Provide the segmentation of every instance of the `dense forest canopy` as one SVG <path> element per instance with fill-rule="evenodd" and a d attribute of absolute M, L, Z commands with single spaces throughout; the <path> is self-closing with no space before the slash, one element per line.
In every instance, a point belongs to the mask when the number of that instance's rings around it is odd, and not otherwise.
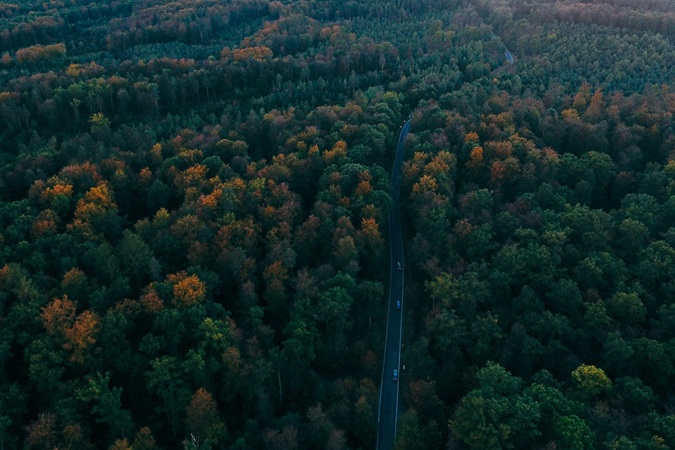
<path fill-rule="evenodd" d="M 401 123 L 412 114 L 412 130 L 406 139 L 401 198 L 407 255 L 405 329 L 397 449 L 675 449 L 675 100 L 675 4 L 669 0 L 444 0 L 304 1 L 20 0 L 0 5 L 0 448 L 226 449 L 366 449 L 374 446 L 385 321 L 388 260 L 389 171 Z"/>

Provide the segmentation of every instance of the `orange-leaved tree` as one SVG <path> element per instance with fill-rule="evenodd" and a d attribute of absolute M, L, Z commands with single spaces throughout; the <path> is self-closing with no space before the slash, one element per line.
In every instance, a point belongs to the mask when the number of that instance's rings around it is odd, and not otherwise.
<path fill-rule="evenodd" d="M 168 281 L 173 284 L 174 304 L 179 307 L 188 307 L 200 303 L 204 300 L 206 293 L 206 284 L 200 280 L 197 275 L 189 275 L 184 271 L 174 274 L 168 275 Z"/>

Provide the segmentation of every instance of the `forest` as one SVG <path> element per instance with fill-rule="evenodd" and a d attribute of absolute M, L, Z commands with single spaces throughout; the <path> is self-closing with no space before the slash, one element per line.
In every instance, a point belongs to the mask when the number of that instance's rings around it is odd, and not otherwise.
<path fill-rule="evenodd" d="M 412 115 L 412 129 L 405 142 L 401 197 L 406 258 L 400 414 L 395 449 L 675 450 L 675 4 L 670 0 L 316 0 L 51 0 L 11 0 L 0 7 L 0 449 L 275 449 L 371 450 L 375 446 L 389 279 L 388 221 L 390 170 L 401 124 Z"/>

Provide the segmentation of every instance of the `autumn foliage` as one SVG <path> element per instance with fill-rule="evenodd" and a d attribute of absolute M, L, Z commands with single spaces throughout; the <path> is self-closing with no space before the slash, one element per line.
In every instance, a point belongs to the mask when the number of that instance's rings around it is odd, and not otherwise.
<path fill-rule="evenodd" d="M 675 179 L 674 10 L 669 0 L 629 0 L 525 2 L 521 0 L 321 1 L 210 0 L 1 2 L 0 6 L 0 449 L 363 449 L 375 447 L 384 332 L 388 309 L 390 208 L 400 211 L 405 255 L 403 309 L 389 316 L 403 318 L 397 450 L 453 448 L 582 449 L 664 449 L 672 447 L 675 373 Z M 401 191 L 391 191 L 393 157 L 402 125 L 411 117 L 410 132 L 402 142 Z"/>
<path fill-rule="evenodd" d="M 179 307 L 188 307 L 199 303 L 203 301 L 206 293 L 206 285 L 201 281 L 197 275 L 188 275 L 184 272 L 179 272 L 181 273 L 169 275 L 168 280 L 173 286 L 173 292 L 174 304 Z"/>
<path fill-rule="evenodd" d="M 96 342 L 96 336 L 99 330 L 99 323 L 100 319 L 96 313 L 91 311 L 84 311 L 76 316 L 76 303 L 72 301 L 66 296 L 62 298 L 56 298 L 42 309 L 41 316 L 43 325 L 48 333 L 58 339 L 64 349 L 70 352 L 70 358 L 72 362 L 79 363 L 83 363 L 86 351 L 92 347 Z"/>

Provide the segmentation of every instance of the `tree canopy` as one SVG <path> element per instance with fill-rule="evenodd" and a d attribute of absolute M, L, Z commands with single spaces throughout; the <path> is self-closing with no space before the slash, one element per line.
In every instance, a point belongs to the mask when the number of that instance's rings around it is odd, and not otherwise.
<path fill-rule="evenodd" d="M 675 8 L 670 0 L 606 0 L 590 3 L 573 0 L 269 1 L 100 1 L 42 2 L 18 0 L 0 7 L 0 448 L 366 449 L 375 446 L 378 394 L 387 306 L 389 174 L 401 124 L 412 115 L 402 171 L 401 205 L 406 245 L 406 298 L 400 421 L 397 449 L 475 448 L 670 448 L 674 446 L 675 308 L 675 137 L 673 133 Z"/>

